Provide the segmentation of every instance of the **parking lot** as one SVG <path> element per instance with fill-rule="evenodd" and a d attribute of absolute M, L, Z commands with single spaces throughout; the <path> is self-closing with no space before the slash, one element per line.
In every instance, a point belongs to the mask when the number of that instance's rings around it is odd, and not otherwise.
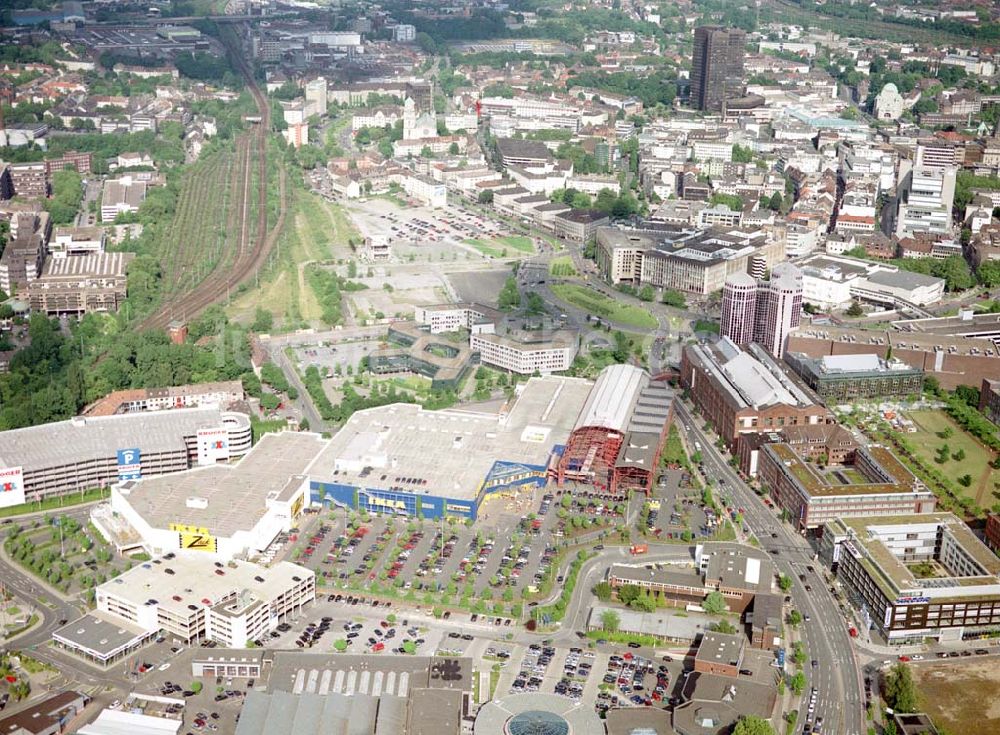
<path fill-rule="evenodd" d="M 515 497 L 494 499 L 485 505 L 476 529 L 454 520 L 433 521 L 387 516 L 365 516 L 343 509 L 326 510 L 305 516 L 300 529 L 277 540 L 287 546 L 282 556 L 316 571 L 319 594 L 342 593 L 381 595 L 411 602 L 423 602 L 430 593 L 435 604 L 445 607 L 462 607 L 474 613 L 518 618 L 523 613 L 523 601 L 530 602 L 550 578 L 556 587 L 563 582 L 555 565 L 560 545 L 582 535 L 607 533 L 625 512 L 625 505 L 606 503 L 586 494 L 557 496 L 544 490 L 524 491 Z"/>
<path fill-rule="evenodd" d="M 613 707 L 648 706 L 667 707 L 678 701 L 685 671 L 684 656 L 663 655 L 654 660 L 651 650 L 635 651 L 614 646 L 580 647 L 558 647 L 543 642 L 530 644 L 526 647 L 495 645 L 486 651 L 485 658 L 497 658 L 501 652 L 506 655 L 499 658 L 502 673 L 498 687 L 498 694 L 533 692 L 555 693 L 576 701 L 594 702 L 599 713 Z"/>
<path fill-rule="evenodd" d="M 392 247 L 394 260 L 401 262 L 430 259 L 484 259 L 513 258 L 532 255 L 540 245 L 538 240 L 521 236 L 512 236 L 510 226 L 486 215 L 454 207 L 447 210 L 438 210 L 418 205 L 400 207 L 392 201 L 375 197 L 362 201 L 352 201 L 349 206 L 351 217 L 364 236 L 387 237 Z"/>

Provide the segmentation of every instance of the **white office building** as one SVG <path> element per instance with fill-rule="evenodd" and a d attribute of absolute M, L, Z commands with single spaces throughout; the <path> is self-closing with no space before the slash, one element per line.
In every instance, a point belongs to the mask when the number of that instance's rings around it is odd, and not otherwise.
<path fill-rule="evenodd" d="M 896 223 L 896 235 L 901 238 L 920 233 L 947 235 L 951 233 L 952 208 L 955 193 L 956 169 L 952 167 L 921 167 L 914 168 L 906 177 L 900 188 L 899 204 Z"/>

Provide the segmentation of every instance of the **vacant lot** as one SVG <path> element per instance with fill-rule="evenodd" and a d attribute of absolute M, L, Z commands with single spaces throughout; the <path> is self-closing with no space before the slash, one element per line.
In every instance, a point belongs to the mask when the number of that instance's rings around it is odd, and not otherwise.
<path fill-rule="evenodd" d="M 551 290 L 556 297 L 589 313 L 614 322 L 643 329 L 654 329 L 658 326 L 658 322 L 650 312 L 640 307 L 620 303 L 604 295 L 581 286 L 570 284 L 556 284 L 551 286 Z"/>
<path fill-rule="evenodd" d="M 960 733 L 964 735 L 990 735 L 1000 732 L 1000 699 L 995 695 L 1000 689 L 1000 668 L 992 656 L 974 660 L 964 659 L 960 662 L 922 665 L 911 667 L 920 694 L 918 703 L 921 709 L 931 715 L 936 725 L 945 729 L 950 733 Z"/>
<path fill-rule="evenodd" d="M 348 238 L 360 238 L 337 205 L 327 203 L 313 193 L 297 190 L 294 194 L 293 205 L 280 238 L 280 243 L 267 268 L 258 281 L 232 302 L 229 311 L 231 316 L 242 321 L 251 321 L 257 308 L 262 308 L 274 314 L 279 325 L 286 329 L 318 324 L 322 315 L 322 308 L 313 290 L 306 281 L 305 270 L 308 263 L 329 261 L 334 253 L 349 254 Z"/>
<path fill-rule="evenodd" d="M 992 494 L 996 483 L 1000 483 L 1000 472 L 988 466 L 994 454 L 965 431 L 941 410 L 913 411 L 909 415 L 919 431 L 911 437 L 915 452 L 930 466 L 939 468 L 946 476 L 954 478 L 967 474 L 973 477 L 970 488 L 962 488 L 956 481 L 955 485 L 982 507 L 990 507 L 994 501 Z M 952 456 L 962 450 L 965 456 L 960 461 L 950 458 L 943 465 L 935 462 L 939 449 L 946 444 Z M 952 434 L 944 439 L 939 435 L 949 429 Z"/>

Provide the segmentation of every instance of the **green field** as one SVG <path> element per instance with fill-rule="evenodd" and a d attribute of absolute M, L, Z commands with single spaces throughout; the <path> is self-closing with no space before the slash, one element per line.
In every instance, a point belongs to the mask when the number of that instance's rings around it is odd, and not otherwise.
<path fill-rule="evenodd" d="M 995 502 L 992 493 L 1000 482 L 1000 471 L 988 466 L 994 454 L 965 431 L 942 410 L 911 411 L 908 416 L 913 420 L 918 430 L 916 434 L 908 436 L 916 454 L 930 466 L 937 468 L 948 477 L 955 478 L 968 473 L 973 477 L 971 487 L 965 488 L 955 482 L 955 486 L 982 507 L 990 507 Z M 966 455 L 960 462 L 950 458 L 943 464 L 937 464 L 935 460 L 940 447 L 946 444 L 952 454 L 962 449 Z M 938 434 L 948 428 L 954 433 L 946 439 L 942 438 Z"/>
<path fill-rule="evenodd" d="M 498 258 L 506 257 L 506 251 L 491 245 L 484 241 L 470 238 L 462 240 L 464 243 L 471 246 L 484 255 L 489 257 Z"/>
<path fill-rule="evenodd" d="M 640 307 L 620 303 L 602 294 L 582 286 L 571 284 L 555 284 L 550 287 L 556 297 L 593 315 L 618 323 L 644 329 L 654 329 L 658 326 L 658 322 L 650 312 Z"/>
<path fill-rule="evenodd" d="M 534 247 L 530 238 L 523 236 L 507 236 L 503 237 L 497 238 L 497 242 L 509 246 L 521 252 L 530 253 L 534 253 Z"/>
<path fill-rule="evenodd" d="M 558 277 L 571 277 L 577 275 L 572 259 L 568 256 L 561 256 L 553 259 L 550 263 L 549 270 L 551 276 Z"/>
<path fill-rule="evenodd" d="M 507 236 L 488 241 L 474 238 L 463 239 L 464 243 L 473 247 L 484 255 L 495 258 L 515 257 L 521 254 L 533 254 L 534 250 L 530 238 L 518 236 Z"/>

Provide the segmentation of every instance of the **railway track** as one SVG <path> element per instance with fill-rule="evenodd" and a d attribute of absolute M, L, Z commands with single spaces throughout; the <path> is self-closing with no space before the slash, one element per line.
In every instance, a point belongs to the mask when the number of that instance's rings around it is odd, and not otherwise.
<path fill-rule="evenodd" d="M 270 128 L 270 107 L 243 56 L 240 38 L 234 30 L 227 30 L 222 37 L 227 50 L 239 69 L 256 104 L 260 120 L 236 140 L 238 166 L 234 172 L 241 178 L 235 189 L 240 195 L 240 203 L 234 203 L 227 225 L 240 232 L 234 255 L 219 259 L 219 264 L 198 284 L 186 292 L 174 295 L 155 312 L 142 320 L 136 327 L 141 330 L 163 329 L 174 319 L 191 320 L 209 306 L 227 298 L 229 293 L 251 278 L 265 263 L 284 224 L 286 187 L 285 173 L 281 169 L 279 181 L 279 214 L 272 230 L 267 231 L 267 135 Z M 255 228 L 251 222 L 253 171 L 257 180 Z M 212 206 L 213 202 L 205 202 L 205 206 Z"/>

